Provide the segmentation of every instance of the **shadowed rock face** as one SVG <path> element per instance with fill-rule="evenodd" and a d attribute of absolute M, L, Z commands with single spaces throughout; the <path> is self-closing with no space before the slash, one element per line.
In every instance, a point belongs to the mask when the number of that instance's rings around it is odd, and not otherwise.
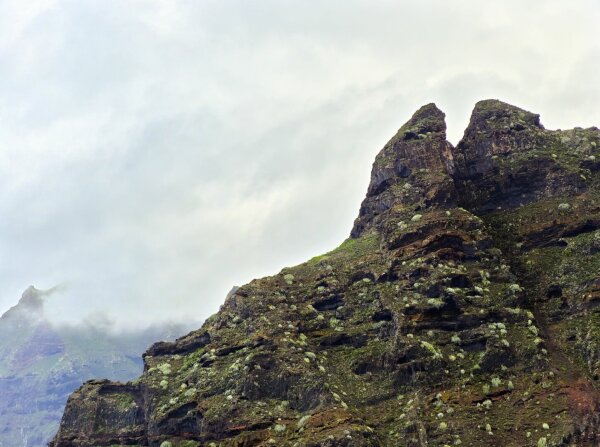
<path fill-rule="evenodd" d="M 223 447 L 276 446 L 326 447 L 459 445 L 472 446 L 596 446 L 600 441 L 600 176 L 596 160 L 600 155 L 600 132 L 597 128 L 553 131 L 543 129 L 538 116 L 496 100 L 478 102 L 462 141 L 454 148 L 446 141 L 444 115 L 432 103 L 421 108 L 385 146 L 375 160 L 368 191 L 349 239 L 332 251 L 270 277 L 259 279 L 232 291 L 221 308 L 202 328 L 173 343 L 159 343 L 146 352 L 144 375 L 134 383 L 88 382 L 71 397 L 53 447 L 82 447 L 120 445 L 176 447 L 219 446 Z"/>
<path fill-rule="evenodd" d="M 351 233 L 351 237 L 359 237 L 367 228 L 376 227 L 386 219 L 391 209 L 403 206 L 412 207 L 416 205 L 418 209 L 433 205 L 451 205 L 455 203 L 456 193 L 453 182 L 450 176 L 454 170 L 453 161 L 452 146 L 446 139 L 446 125 L 444 119 L 445 115 L 433 104 L 428 104 L 419 109 L 413 116 L 384 147 L 377 156 L 372 168 L 371 179 L 366 197 L 363 202 Z"/>
<path fill-rule="evenodd" d="M 586 161 L 576 156 L 578 149 L 583 149 L 579 144 L 572 148 L 574 153 L 568 154 L 570 146 L 564 143 L 571 140 L 565 133 L 545 130 L 540 123 L 540 116 L 496 100 L 484 100 L 476 104 L 464 136 L 456 149 L 456 175 L 457 187 L 461 193 L 461 203 L 479 212 L 484 212 L 504 206 L 513 207 L 539 199 L 581 193 L 587 189 L 587 182 L 581 178 L 578 165 Z M 569 154 L 573 157 L 573 165 L 568 161 Z M 557 153 L 562 153 L 563 157 L 559 157 Z"/>

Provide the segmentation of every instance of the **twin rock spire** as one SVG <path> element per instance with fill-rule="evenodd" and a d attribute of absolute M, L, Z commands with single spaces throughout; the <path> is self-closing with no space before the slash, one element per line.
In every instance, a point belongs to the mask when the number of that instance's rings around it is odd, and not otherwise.
<path fill-rule="evenodd" d="M 351 237 L 357 237 L 372 228 L 379 228 L 391 214 L 415 213 L 430 207 L 444 207 L 463 206 L 484 212 L 504 206 L 512 207 L 536 199 L 541 195 L 560 193 L 561 184 L 555 192 L 547 190 L 548 176 L 564 170 L 549 152 L 561 142 L 558 131 L 547 131 L 540 123 L 538 115 L 497 100 L 484 100 L 476 104 L 463 138 L 455 148 L 446 139 L 445 114 L 433 103 L 422 106 L 384 147 L 377 156 L 373 165 L 370 184 L 351 233 Z M 581 179 L 571 178 L 571 187 L 578 191 L 586 188 Z M 533 163 L 522 163 L 524 158 L 536 157 Z"/>

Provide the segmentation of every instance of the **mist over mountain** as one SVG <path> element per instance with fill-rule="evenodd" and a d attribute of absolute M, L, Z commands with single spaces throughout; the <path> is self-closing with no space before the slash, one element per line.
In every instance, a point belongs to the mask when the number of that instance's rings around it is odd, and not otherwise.
<path fill-rule="evenodd" d="M 156 339 L 171 340 L 186 332 L 197 323 L 159 324 L 127 329 L 114 327 L 106 318 L 89 320 L 74 324 L 57 323 L 48 317 L 46 307 L 52 308 L 51 300 L 60 293 L 60 287 L 41 291 L 30 285 L 23 293 L 18 303 L 5 312 L 0 319 L 0 447 L 44 447 L 57 428 L 61 414 L 68 395 L 85 381 L 99 375 L 119 381 L 131 380 L 142 371 L 141 353 Z"/>

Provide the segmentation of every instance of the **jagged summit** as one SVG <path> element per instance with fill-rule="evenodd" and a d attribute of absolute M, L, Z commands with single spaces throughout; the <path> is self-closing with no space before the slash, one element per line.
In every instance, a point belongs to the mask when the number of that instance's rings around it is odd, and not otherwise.
<path fill-rule="evenodd" d="M 357 237 L 375 227 L 381 230 L 386 222 L 408 211 L 416 213 L 427 207 L 446 207 L 459 205 L 482 212 L 489 212 L 500 207 L 513 208 L 540 198 L 585 191 L 587 183 L 578 171 L 581 162 L 594 169 L 598 162 L 591 159 L 579 160 L 576 153 L 583 148 L 573 147 L 573 142 L 588 140 L 584 133 L 597 134 L 597 128 L 562 131 L 547 131 L 541 123 L 539 115 L 495 99 L 487 99 L 476 103 L 463 137 L 455 148 L 446 139 L 445 114 L 432 103 L 422 106 L 384 147 L 377 156 L 373 165 L 370 184 L 350 236 Z M 574 132 L 582 135 L 572 139 L 570 134 Z M 591 142 L 585 153 L 591 155 Z M 554 180 L 563 177 L 569 180 L 561 181 Z"/>
<path fill-rule="evenodd" d="M 541 198 L 583 192 L 587 187 L 585 175 L 579 171 L 592 151 L 583 144 L 570 144 L 572 131 L 548 131 L 541 124 L 539 115 L 497 100 L 484 100 L 476 104 L 463 137 L 454 150 L 455 168 L 454 177 L 462 205 L 486 213 L 499 207 L 515 207 Z M 581 143 L 597 134 L 591 129 L 586 131 L 581 129 L 575 140 Z"/>
<path fill-rule="evenodd" d="M 31 321 L 43 318 L 44 314 L 44 296 L 50 292 L 37 289 L 33 286 L 29 286 L 23 293 L 18 303 L 6 311 L 0 318 L 4 320 L 25 321 Z"/>
<path fill-rule="evenodd" d="M 351 233 L 351 237 L 358 237 L 368 229 L 377 226 L 389 213 L 407 208 L 418 208 L 435 203 L 441 205 L 453 203 L 455 196 L 450 176 L 453 170 L 452 146 L 446 139 L 446 126 L 444 113 L 434 104 L 430 103 L 420 108 L 411 118 L 384 147 L 377 156 L 373 165 L 370 184 Z"/>
<path fill-rule="evenodd" d="M 0 316 L 1 319 L 12 319 L 21 321 L 45 319 L 44 309 L 45 300 L 52 294 L 59 290 L 61 286 L 55 286 L 51 288 L 43 290 L 30 285 L 22 294 L 20 299 L 17 304 L 12 307 Z"/>
<path fill-rule="evenodd" d="M 409 139 L 418 137 L 420 135 L 425 135 L 433 133 L 440 133 L 443 139 L 445 137 L 446 127 L 445 118 L 445 114 L 437 107 L 435 103 L 430 103 L 423 106 L 416 111 L 408 122 L 402 126 L 398 133 L 402 139 Z"/>
<path fill-rule="evenodd" d="M 18 304 L 20 306 L 34 308 L 40 308 L 43 304 L 43 300 L 44 292 L 35 288 L 32 284 L 24 291 Z"/>
<path fill-rule="evenodd" d="M 513 129 L 518 131 L 523 130 L 528 127 L 532 128 L 534 127 L 544 129 L 540 122 L 540 115 L 525 110 L 497 99 L 487 99 L 476 102 L 471 115 L 468 131 L 476 126 L 481 126 L 473 130 L 489 130 L 500 127 L 504 130 Z"/>
<path fill-rule="evenodd" d="M 483 174 L 492 168 L 491 159 L 508 156 L 517 152 L 528 152 L 543 144 L 545 134 L 544 129 L 540 122 L 540 116 L 498 100 L 484 100 L 477 103 L 474 108 L 463 137 L 455 149 L 457 164 L 457 174 L 459 178 Z"/>
<path fill-rule="evenodd" d="M 270 277 L 257 279 L 232 291 L 217 314 L 207 320 L 201 328 L 172 343 L 156 343 L 144 355 L 145 371 L 140 380 L 126 384 L 101 381 L 88 382 L 71 396 L 52 447 L 102 447 L 124 445 L 159 447 L 414 447 L 459 445 L 476 447 L 597 446 L 600 441 L 600 169 L 600 132 L 597 128 L 550 131 L 540 126 L 539 116 L 493 99 L 477 103 L 464 137 L 456 148 L 446 141 L 444 115 L 433 103 L 420 108 L 383 148 L 373 164 L 370 184 L 350 237 L 336 249 Z"/>

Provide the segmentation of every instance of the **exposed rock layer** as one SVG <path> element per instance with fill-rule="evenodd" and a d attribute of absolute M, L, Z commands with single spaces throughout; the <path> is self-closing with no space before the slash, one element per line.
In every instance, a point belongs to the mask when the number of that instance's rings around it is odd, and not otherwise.
<path fill-rule="evenodd" d="M 600 165 L 600 131 L 596 128 L 553 131 L 543 129 L 538 116 L 493 99 L 477 103 L 462 141 L 454 148 L 446 141 L 444 115 L 433 103 L 420 108 L 383 149 L 374 162 L 371 183 L 349 239 L 331 252 L 267 278 L 255 280 L 230 294 L 221 310 L 196 331 L 172 344 L 157 344 L 146 353 L 144 375 L 132 385 L 90 381 L 71 397 L 53 447 L 111 446 L 116 444 L 159 447 L 228 446 L 290 446 L 319 447 L 460 445 L 473 446 L 595 446 L 600 442 L 600 272 Z"/>

